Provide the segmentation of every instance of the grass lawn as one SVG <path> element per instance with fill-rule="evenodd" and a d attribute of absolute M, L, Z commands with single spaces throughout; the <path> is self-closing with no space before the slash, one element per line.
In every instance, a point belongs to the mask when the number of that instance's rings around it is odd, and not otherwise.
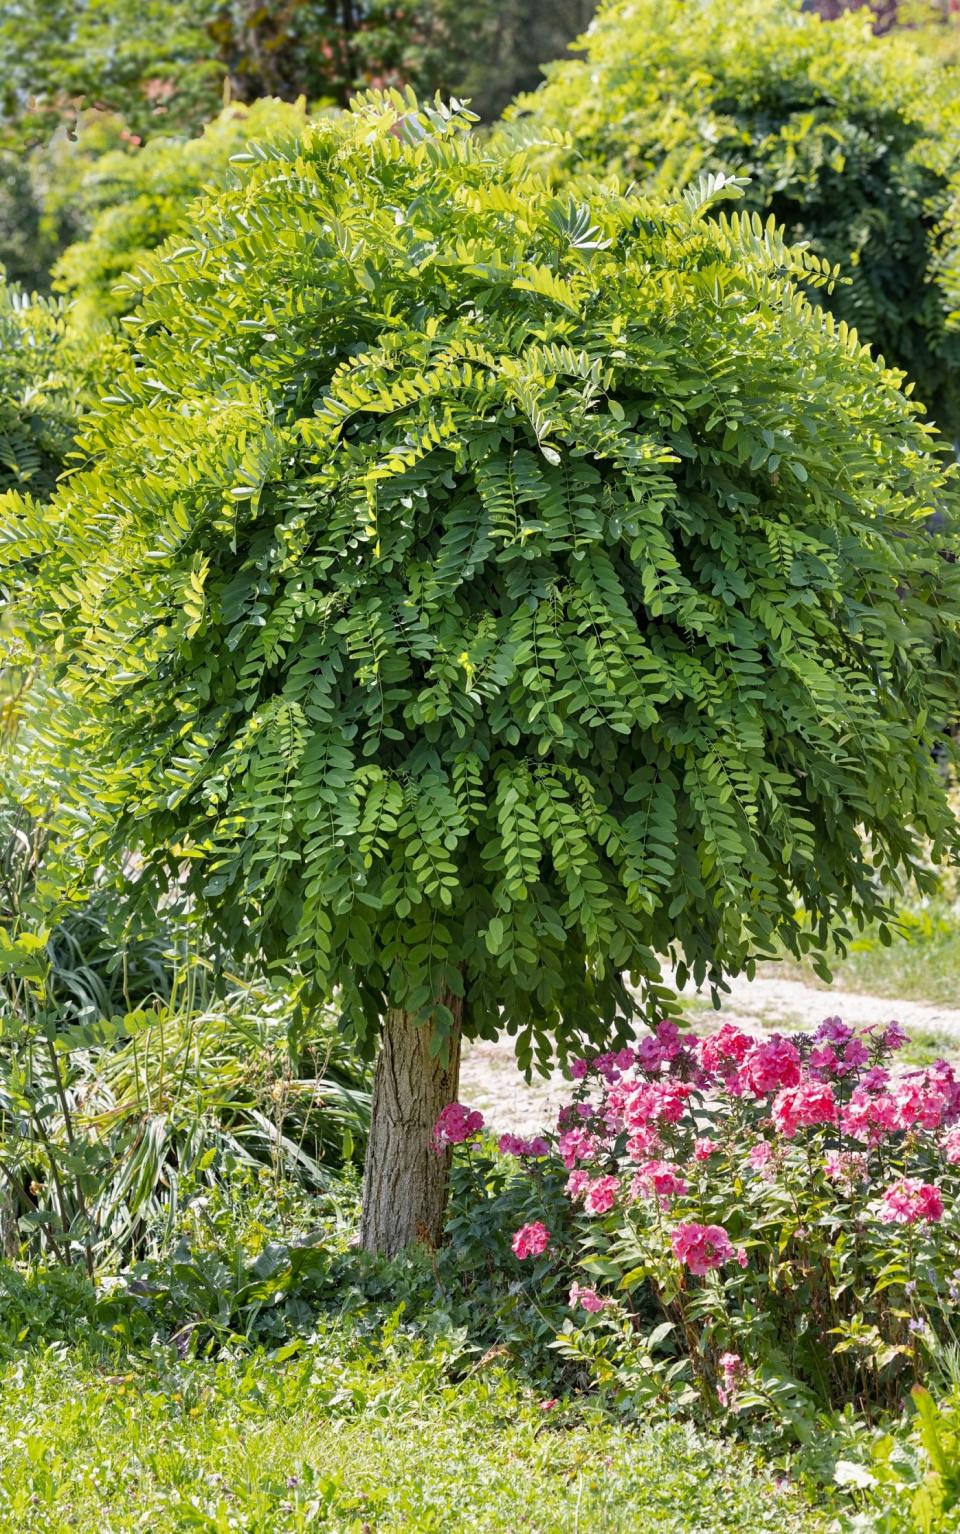
<path fill-rule="evenodd" d="M 837 959 L 832 963 L 833 983 L 829 986 L 817 976 L 808 962 L 798 963 L 788 956 L 774 964 L 760 966 L 758 972 L 767 977 L 797 979 L 824 992 L 838 989 L 960 1008 L 960 915 L 953 904 L 937 900 L 913 912 L 905 912 L 889 946 L 882 945 L 876 930 L 869 930 L 853 939 L 847 959 Z"/>
<path fill-rule="evenodd" d="M 377 1354 L 365 1348 L 346 1357 L 329 1338 L 282 1362 L 261 1355 L 224 1362 L 178 1361 L 168 1351 L 133 1358 L 120 1374 L 71 1347 L 32 1348 L 0 1369 L 0 1529 L 115 1534 L 145 1530 L 256 1531 L 262 1534 L 317 1528 L 375 1534 L 468 1530 L 472 1534 L 644 1534 L 702 1534 L 748 1528 L 752 1534 L 815 1534 L 827 1525 L 793 1488 L 780 1488 L 745 1449 L 673 1422 L 635 1430 L 587 1420 L 562 1402 L 548 1410 L 494 1361 L 455 1380 L 465 1361 L 404 1343 Z"/>

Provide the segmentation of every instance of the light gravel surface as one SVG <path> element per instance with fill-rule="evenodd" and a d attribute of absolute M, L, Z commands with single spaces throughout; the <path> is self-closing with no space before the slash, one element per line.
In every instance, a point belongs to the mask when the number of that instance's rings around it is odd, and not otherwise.
<path fill-rule="evenodd" d="M 735 1023 L 753 1032 L 762 1026 L 814 1028 L 826 1015 L 837 1015 L 854 1027 L 897 1020 L 907 1029 L 955 1037 L 960 1050 L 960 1009 L 873 996 L 832 988 L 826 992 L 792 979 L 759 978 L 751 982 L 743 978 L 731 981 L 731 990 L 719 1013 L 712 1013 L 713 1019 Z M 515 1064 L 509 1039 L 492 1044 L 481 1042 L 465 1045 L 461 1074 L 460 1100 L 483 1111 L 490 1128 L 528 1134 L 554 1124 L 558 1108 L 570 1098 L 571 1084 L 557 1071 L 547 1078 L 536 1077 L 527 1085 Z M 699 1024 L 709 1023 L 711 1012 L 701 1004 L 689 1016 Z"/>

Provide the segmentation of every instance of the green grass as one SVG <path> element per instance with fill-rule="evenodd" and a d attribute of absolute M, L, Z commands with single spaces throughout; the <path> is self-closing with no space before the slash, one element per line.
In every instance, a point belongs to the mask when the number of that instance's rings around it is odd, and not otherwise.
<path fill-rule="evenodd" d="M 838 958 L 831 963 L 833 982 L 829 986 L 816 975 L 808 962 L 798 963 L 787 956 L 774 964 L 760 966 L 759 974 L 771 978 L 797 979 L 823 992 L 839 989 L 960 1009 L 960 915 L 954 905 L 938 899 L 915 911 L 902 912 L 899 931 L 893 931 L 891 945 L 885 946 L 874 929 L 855 936 L 846 959 Z"/>
<path fill-rule="evenodd" d="M 329 1335 L 282 1363 L 260 1355 L 221 1362 L 177 1361 L 164 1352 L 108 1368 L 74 1349 L 52 1347 L 15 1356 L 0 1369 L 0 1529 L 111 1534 L 179 1530 L 273 1534 L 316 1527 L 359 1534 L 467 1534 L 681 1534 L 750 1529 L 752 1534 L 814 1534 L 827 1526 L 795 1489 L 779 1488 L 746 1449 L 675 1422 L 634 1430 L 588 1419 L 562 1402 L 549 1410 L 494 1362 L 478 1367 L 452 1357 L 448 1344 L 426 1349 L 404 1341 L 388 1342 L 384 1352 L 342 1350 Z"/>

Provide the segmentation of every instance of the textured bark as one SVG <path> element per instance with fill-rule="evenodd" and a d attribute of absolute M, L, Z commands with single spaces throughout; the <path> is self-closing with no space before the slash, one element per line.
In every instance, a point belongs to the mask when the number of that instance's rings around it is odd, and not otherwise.
<path fill-rule="evenodd" d="M 435 1248 L 442 1238 L 451 1158 L 450 1149 L 438 1156 L 431 1143 L 432 1130 L 441 1111 L 457 1097 L 460 1063 L 462 1002 L 448 996 L 444 1000 L 456 1019 L 449 1041 L 449 1059 L 445 1066 L 429 1054 L 430 1026 L 416 1026 L 408 1014 L 397 1010 L 386 1013 L 375 1076 L 370 1135 L 365 1163 L 361 1231 L 362 1245 L 368 1251 L 392 1256 L 418 1241 Z"/>

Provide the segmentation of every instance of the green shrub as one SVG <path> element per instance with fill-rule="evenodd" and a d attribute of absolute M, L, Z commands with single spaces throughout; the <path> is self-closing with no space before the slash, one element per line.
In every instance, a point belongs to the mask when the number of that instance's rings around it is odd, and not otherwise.
<path fill-rule="evenodd" d="M 881 355 L 907 372 L 940 428 L 960 436 L 960 337 L 946 329 L 941 292 L 931 280 L 937 261 L 936 229 L 949 201 L 949 179 L 960 163 L 955 74 L 924 59 L 903 33 L 874 39 L 862 14 L 827 23 L 802 11 L 796 0 L 609 0 L 581 42 L 586 58 L 552 65 L 544 88 L 520 100 L 514 110 L 571 133 L 573 149 L 562 154 L 566 168 L 614 169 L 655 188 L 685 183 L 704 171 L 748 175 L 747 206 L 775 216 L 791 240 L 805 240 L 831 263 L 840 263 L 845 279 L 825 301 Z"/>
<path fill-rule="evenodd" d="M 51 491 L 74 440 L 87 381 L 80 347 L 68 338 L 62 304 L 27 294 L 4 280 L 0 272 L 0 492 L 15 487 L 42 497 Z"/>
<path fill-rule="evenodd" d="M 139 851 L 143 890 L 164 893 L 177 868 L 228 945 L 299 963 L 322 996 L 338 990 L 352 1034 L 369 1049 L 385 1013 L 434 1026 L 438 1052 L 459 1027 L 488 1038 L 507 1026 L 525 1063 L 628 1028 L 640 1005 L 661 1009 L 660 953 L 716 983 L 774 945 L 823 947 L 837 909 L 882 916 L 881 884 L 912 870 L 927 836 L 937 857 L 956 835 L 925 721 L 948 716 L 956 694 L 957 567 L 925 528 L 946 487 L 912 405 L 850 335 L 799 295 L 789 276 L 824 281 L 820 261 L 789 252 L 772 225 L 706 215 L 714 187 L 670 204 L 596 185 L 558 198 L 515 156 L 467 136 L 462 113 L 371 94 L 344 118 L 309 124 L 300 143 L 268 148 L 242 184 L 199 209 L 190 245 L 156 255 L 134 325 L 139 362 L 82 439 L 93 466 L 64 485 L 53 522 L 20 497 L 2 508 L 8 579 L 21 585 L 14 629 L 41 653 L 56 639 L 61 741 L 70 737 L 81 840 L 92 865 Z M 426 1100 L 409 1116 L 419 1155 L 436 1114 Z M 805 933 L 793 918 L 798 899 L 812 916 Z"/>
<path fill-rule="evenodd" d="M 54 268 L 54 287 L 74 300 L 76 318 L 83 324 L 125 313 L 135 306 L 139 292 L 137 270 L 146 255 L 174 235 L 189 238 L 192 205 L 201 194 L 223 186 L 238 175 L 232 160 L 261 138 L 297 135 L 305 123 L 305 106 L 267 99 L 249 108 L 238 105 L 228 108 L 194 139 L 155 137 L 137 151 L 116 150 L 96 160 L 78 190 L 91 227 L 85 238 L 67 248 Z"/>

